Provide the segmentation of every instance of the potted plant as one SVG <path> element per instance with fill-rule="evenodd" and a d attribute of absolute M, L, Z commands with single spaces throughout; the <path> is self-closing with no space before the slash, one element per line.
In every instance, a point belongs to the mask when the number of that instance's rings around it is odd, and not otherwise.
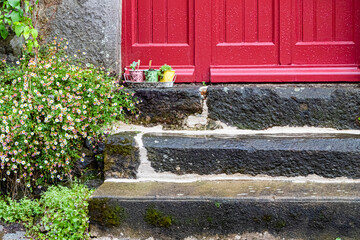
<path fill-rule="evenodd" d="M 140 60 L 137 61 L 139 62 L 135 62 L 135 60 L 130 66 L 131 70 L 129 70 L 130 78 L 132 81 L 137 82 L 143 82 L 144 78 L 144 71 L 139 69 L 140 65 Z M 136 68 L 137 66 L 137 70 Z"/>
<path fill-rule="evenodd" d="M 175 76 L 175 72 L 172 68 L 172 67 L 166 64 L 165 63 L 162 67 L 161 65 L 160 71 L 159 69 L 160 82 L 172 82 Z"/>
<path fill-rule="evenodd" d="M 145 71 L 144 70 L 145 80 L 147 82 L 158 82 L 158 72 L 160 71 L 151 68 L 151 64 L 152 62 L 150 59 L 149 65 L 149 69 Z"/>

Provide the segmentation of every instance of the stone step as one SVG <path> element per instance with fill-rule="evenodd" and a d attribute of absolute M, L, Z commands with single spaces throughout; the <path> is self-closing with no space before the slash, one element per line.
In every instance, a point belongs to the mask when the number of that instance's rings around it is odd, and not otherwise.
<path fill-rule="evenodd" d="M 141 113 L 139 118 L 133 120 L 134 122 L 149 125 L 160 124 L 169 129 L 180 129 L 189 128 L 211 129 L 220 127 L 219 122 L 242 129 L 265 129 L 276 126 L 302 126 L 325 127 L 340 129 L 360 129 L 359 119 L 360 113 L 360 89 L 359 84 L 234 84 L 230 85 L 215 85 L 204 87 L 193 85 L 177 85 L 172 88 L 146 88 L 134 89 L 136 97 L 140 100 L 139 109 Z"/>
<path fill-rule="evenodd" d="M 156 182 L 125 182 L 119 183 L 107 181 L 94 193 L 90 200 L 89 206 L 92 234 L 96 236 L 127 237 L 139 239 L 145 239 L 151 236 L 158 239 L 240 239 L 240 236 L 268 236 L 264 238 L 250 238 L 253 239 L 292 239 L 301 240 L 310 239 L 333 240 L 337 238 L 346 239 L 360 239 L 360 185 L 356 183 L 296 183 L 289 181 L 206 181 L 186 183 Z"/>
<path fill-rule="evenodd" d="M 291 177 L 315 175 L 327 178 L 345 177 L 355 179 L 360 179 L 360 134 L 326 133 L 319 133 L 287 134 L 283 133 L 271 134 L 227 134 L 215 133 L 201 134 L 201 132 L 183 133 L 164 132 L 160 133 L 131 133 L 125 132 L 110 137 L 105 147 L 105 178 L 139 178 L 138 169 L 147 164 L 154 173 L 172 173 L 177 175 L 194 174 L 204 175 L 215 174 L 244 174 L 254 176 L 258 175 Z"/>

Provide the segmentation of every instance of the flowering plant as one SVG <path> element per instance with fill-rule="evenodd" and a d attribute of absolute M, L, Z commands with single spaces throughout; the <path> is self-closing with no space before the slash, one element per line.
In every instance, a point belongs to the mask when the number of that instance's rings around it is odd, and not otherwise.
<path fill-rule="evenodd" d="M 74 162 L 80 158 L 79 151 L 85 138 L 93 144 L 103 132 L 104 126 L 118 119 L 124 120 L 126 112 L 135 113 L 136 109 L 133 100 L 133 94 L 128 92 L 108 73 L 103 69 L 96 68 L 88 63 L 86 67 L 71 60 L 62 49 L 67 47 L 68 42 L 55 39 L 50 46 L 43 48 L 44 52 L 40 54 L 37 62 L 30 57 L 25 56 L 13 67 L 3 64 L 0 76 L 0 178 L 3 187 L 13 192 L 19 190 L 31 190 L 35 187 L 40 188 L 46 183 L 50 183 L 70 176 Z"/>

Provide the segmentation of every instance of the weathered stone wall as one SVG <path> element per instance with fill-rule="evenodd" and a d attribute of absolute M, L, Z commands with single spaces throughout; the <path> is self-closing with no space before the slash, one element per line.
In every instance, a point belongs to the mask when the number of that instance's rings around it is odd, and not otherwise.
<path fill-rule="evenodd" d="M 80 50 L 82 57 L 89 62 L 98 65 L 102 65 L 108 68 L 115 70 L 120 68 L 121 40 L 121 12 L 122 0 L 41 0 L 42 5 L 39 14 L 39 23 L 41 28 L 45 30 L 46 38 L 50 38 L 55 36 L 60 37 L 67 38 L 70 44 L 69 50 L 73 53 L 77 52 Z M 84 51 L 86 55 L 82 54 Z"/>
<path fill-rule="evenodd" d="M 98 66 L 104 66 L 112 70 L 119 70 L 121 65 L 121 22 L 122 0 L 40 0 L 40 3 L 37 14 L 36 25 L 40 32 L 40 41 L 45 42 L 55 37 L 68 39 L 70 53 L 78 55 L 87 62 L 92 63 Z M 5 40 L 0 39 L 0 58 L 12 63 L 21 55 L 21 50 L 23 43 L 22 39 L 15 37 L 13 33 Z"/>

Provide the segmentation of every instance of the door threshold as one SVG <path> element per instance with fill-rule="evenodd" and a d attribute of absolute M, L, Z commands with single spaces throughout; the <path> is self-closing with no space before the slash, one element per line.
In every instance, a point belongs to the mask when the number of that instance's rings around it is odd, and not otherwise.
<path fill-rule="evenodd" d="M 222 67 L 211 67 L 210 70 L 211 83 L 238 82 L 360 82 L 360 69 L 356 67 L 280 67 L 254 68 L 232 67 L 228 68 Z"/>

